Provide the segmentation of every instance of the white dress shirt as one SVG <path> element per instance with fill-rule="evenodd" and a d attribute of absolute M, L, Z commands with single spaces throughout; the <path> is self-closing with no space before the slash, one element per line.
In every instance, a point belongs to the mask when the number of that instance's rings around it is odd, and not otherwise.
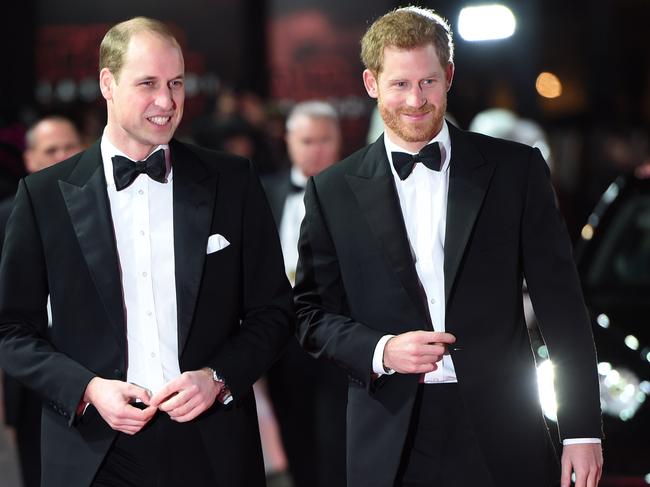
<path fill-rule="evenodd" d="M 292 285 L 295 283 L 295 277 L 298 259 L 298 243 L 301 223 L 305 215 L 304 199 L 304 189 L 301 191 L 291 192 L 286 198 L 284 203 L 279 231 L 281 245 L 285 267 L 285 271 Z M 290 174 L 292 184 L 305 189 L 307 178 L 298 167 L 292 167 Z"/>
<path fill-rule="evenodd" d="M 449 176 L 449 165 L 451 157 L 451 147 L 447 123 L 443 122 L 442 130 L 429 142 L 439 142 L 441 151 L 441 171 L 433 171 L 420 163 L 416 164 L 410 176 L 402 181 L 397 174 L 392 163 L 392 151 L 415 153 L 402 148 L 389 139 L 388 133 L 384 135 L 385 146 L 396 188 L 411 250 L 419 280 L 425 292 L 431 322 L 435 331 L 445 332 L 444 248 L 446 225 L 447 199 Z M 425 374 L 423 380 L 428 383 L 457 382 L 453 362 L 450 355 L 445 355 L 435 371 Z M 391 336 L 385 336 L 377 345 L 373 359 L 373 371 L 379 374 L 386 373 L 383 367 L 383 351 L 386 343 Z"/>
<path fill-rule="evenodd" d="M 155 392 L 179 374 L 177 316 L 173 223 L 173 183 L 169 149 L 167 145 L 158 146 L 153 152 L 162 148 L 165 152 L 167 167 L 167 180 L 165 184 L 156 182 L 145 174 L 140 174 L 130 186 L 118 192 L 114 183 L 112 157 L 116 155 L 127 156 L 112 144 L 104 134 L 101 141 L 101 151 L 116 242 L 121 275 L 128 351 L 127 360 L 127 381 Z"/>

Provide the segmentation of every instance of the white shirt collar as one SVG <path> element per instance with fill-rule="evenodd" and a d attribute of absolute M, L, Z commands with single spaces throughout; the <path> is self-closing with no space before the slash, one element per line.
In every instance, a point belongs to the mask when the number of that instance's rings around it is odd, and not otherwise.
<path fill-rule="evenodd" d="M 427 143 L 437 142 L 440 144 L 442 160 L 441 173 L 447 172 L 451 157 L 451 144 L 448 126 L 446 120 L 443 119 L 442 128 L 435 137 Z M 388 159 L 391 167 L 391 171 L 396 175 L 392 162 L 392 152 L 404 152 L 409 154 L 413 154 L 417 153 L 403 148 L 391 140 L 386 132 L 384 132 L 384 141 Z"/>
<path fill-rule="evenodd" d="M 293 184 L 302 188 L 305 188 L 307 183 L 308 178 L 304 174 L 298 167 L 292 166 L 290 174 L 291 181 Z"/>

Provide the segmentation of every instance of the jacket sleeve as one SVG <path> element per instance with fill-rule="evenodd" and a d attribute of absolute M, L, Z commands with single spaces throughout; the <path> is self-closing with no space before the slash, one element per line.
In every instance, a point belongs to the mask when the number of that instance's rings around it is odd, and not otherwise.
<path fill-rule="evenodd" d="M 94 377 L 93 373 L 55 348 L 47 338 L 47 310 L 48 286 L 44 253 L 29 191 L 25 181 L 20 181 L 13 211 L 8 223 L 0 268 L 0 367 L 38 394 L 47 405 L 66 418 L 69 424 L 73 424 L 76 409 L 90 380 Z"/>
<path fill-rule="evenodd" d="M 211 365 L 226 381 L 236 401 L 243 398 L 255 382 L 272 364 L 284 349 L 295 328 L 295 315 L 293 309 L 291 287 L 285 274 L 279 239 L 273 218 L 259 179 L 253 168 L 249 165 L 246 189 L 242 199 L 244 203 L 242 230 L 242 268 L 241 310 L 241 324 L 239 330 L 224 343 Z"/>
<path fill-rule="evenodd" d="M 306 213 L 301 226 L 299 244 L 299 259 L 294 293 L 298 325 L 298 338 L 304 348 L 315 357 L 323 356 L 333 361 L 339 366 L 346 370 L 352 380 L 369 388 L 371 384 L 373 352 L 383 333 L 351 319 L 336 249 L 322 212 L 316 187 L 312 177 L 307 184 L 305 196 Z"/>
<path fill-rule="evenodd" d="M 572 254 L 570 241 L 550 183 L 548 167 L 536 149 L 528 162 L 528 177 L 525 206 L 522 223 L 522 248 L 524 272 L 534 309 L 554 367 L 558 412 L 558 422 L 562 439 L 571 438 L 601 438 L 602 430 L 595 348 L 589 320 Z"/>

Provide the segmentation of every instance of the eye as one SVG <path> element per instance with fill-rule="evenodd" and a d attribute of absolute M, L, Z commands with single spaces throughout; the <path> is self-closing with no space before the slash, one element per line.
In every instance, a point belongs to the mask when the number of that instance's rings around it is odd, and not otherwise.
<path fill-rule="evenodd" d="M 147 87 L 150 87 L 154 85 L 154 82 L 150 80 L 145 80 L 141 82 L 140 81 L 139 85 Z"/>
<path fill-rule="evenodd" d="M 179 88 L 183 87 L 183 80 L 174 80 L 169 83 L 170 88 Z"/>

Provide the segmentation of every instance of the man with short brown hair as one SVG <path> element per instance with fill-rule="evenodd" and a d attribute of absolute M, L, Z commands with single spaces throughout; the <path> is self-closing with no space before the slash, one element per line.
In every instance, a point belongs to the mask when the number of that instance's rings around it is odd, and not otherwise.
<path fill-rule="evenodd" d="M 454 72 L 450 26 L 434 11 L 410 6 L 390 12 L 373 23 L 362 40 L 363 79 L 368 95 L 376 99 L 386 132 L 378 140 L 309 180 L 305 196 L 306 213 L 301 229 L 295 298 L 302 345 L 314 355 L 329 358 L 348 372 L 348 487 L 520 487 L 568 486 L 573 473 L 578 487 L 596 487 L 602 470 L 600 406 L 594 345 L 566 230 L 557 210 L 546 164 L 536 148 L 461 131 L 443 119 Z M 560 469 L 542 414 L 537 392 L 535 366 L 522 307 L 522 282 L 525 277 L 555 367 L 560 434 L 564 444 Z"/>

